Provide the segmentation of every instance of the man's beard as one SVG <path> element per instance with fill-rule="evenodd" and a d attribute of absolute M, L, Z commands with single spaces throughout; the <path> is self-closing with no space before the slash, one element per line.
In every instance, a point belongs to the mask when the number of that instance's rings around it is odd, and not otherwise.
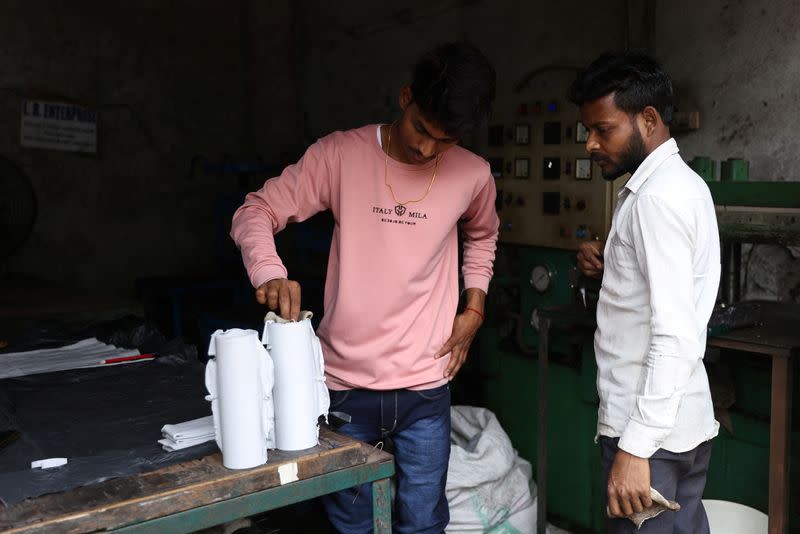
<path fill-rule="evenodd" d="M 633 174 L 647 156 L 645 144 L 638 127 L 634 123 L 633 128 L 633 132 L 630 137 L 626 149 L 621 153 L 618 164 L 608 171 L 602 171 L 602 175 L 605 180 L 612 181 L 627 173 Z M 596 161 L 599 159 L 609 161 L 609 160 L 601 156 L 597 159 L 592 155 L 592 159 Z"/>

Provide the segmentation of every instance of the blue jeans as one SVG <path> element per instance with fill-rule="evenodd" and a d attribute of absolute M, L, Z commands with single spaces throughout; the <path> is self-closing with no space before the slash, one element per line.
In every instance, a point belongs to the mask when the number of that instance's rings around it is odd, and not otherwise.
<path fill-rule="evenodd" d="M 338 431 L 363 441 L 374 444 L 388 437 L 393 441 L 397 485 L 392 531 L 399 533 L 442 533 L 449 522 L 449 512 L 445 491 L 450 449 L 450 392 L 448 384 L 434 389 L 417 391 L 403 390 L 376 391 L 359 389 L 342 391 L 330 391 L 332 411 L 344 412 L 351 416 L 351 422 L 341 427 Z M 371 483 L 322 497 L 329 518 L 334 527 L 343 534 L 361 534 L 372 532 L 373 520 Z"/>

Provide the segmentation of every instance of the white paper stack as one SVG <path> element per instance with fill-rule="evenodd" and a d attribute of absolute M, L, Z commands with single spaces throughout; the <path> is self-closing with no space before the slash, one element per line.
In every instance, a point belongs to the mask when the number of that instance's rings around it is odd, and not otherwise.
<path fill-rule="evenodd" d="M 29 351 L 0 354 L 0 379 L 64 370 L 127 363 L 134 363 L 145 360 L 130 357 L 141 355 L 138 350 L 119 348 L 113 345 L 106 344 L 95 338 L 89 338 L 66 346 L 48 349 L 41 349 Z"/>
<path fill-rule="evenodd" d="M 166 451 L 171 452 L 203 443 L 215 439 L 215 432 L 213 419 L 212 415 L 176 424 L 168 424 L 162 427 L 161 431 L 163 438 L 158 441 Z"/>

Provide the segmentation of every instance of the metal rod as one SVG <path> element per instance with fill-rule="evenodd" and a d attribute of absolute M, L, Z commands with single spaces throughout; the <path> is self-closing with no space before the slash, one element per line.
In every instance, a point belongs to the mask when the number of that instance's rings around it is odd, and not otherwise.
<path fill-rule="evenodd" d="M 788 479 L 790 475 L 790 441 L 792 397 L 792 361 L 786 357 L 772 356 L 772 366 L 770 430 L 770 437 L 768 515 L 768 534 L 784 534 L 788 529 L 789 496 L 790 496 Z"/>
<path fill-rule="evenodd" d="M 739 301 L 741 292 L 741 243 L 737 242 L 725 242 L 722 247 L 722 275 L 721 279 L 722 295 L 725 302 L 730 305 Z"/>
<path fill-rule="evenodd" d="M 547 486 L 547 425 L 548 367 L 550 319 L 544 316 L 540 321 L 538 365 L 538 443 L 537 466 L 537 534 L 545 534 L 547 522 L 546 514 Z"/>

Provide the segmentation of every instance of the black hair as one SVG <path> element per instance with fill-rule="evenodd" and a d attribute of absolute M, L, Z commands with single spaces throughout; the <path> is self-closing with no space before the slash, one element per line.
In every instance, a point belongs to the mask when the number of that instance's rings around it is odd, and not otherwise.
<path fill-rule="evenodd" d="M 637 114 L 649 105 L 657 110 L 665 124 L 671 123 L 673 111 L 673 93 L 671 80 L 657 60 L 642 51 L 633 50 L 620 53 L 606 53 L 600 56 L 578 75 L 568 91 L 568 99 L 579 106 L 607 95 L 613 92 L 615 105 L 630 115 Z"/>
<path fill-rule="evenodd" d="M 489 117 L 495 95 L 496 73 L 488 59 L 474 46 L 465 42 L 454 42 L 440 45 L 421 56 L 413 68 L 411 88 L 413 99 L 426 118 L 434 122 L 450 135 L 460 137 L 482 126 Z"/>

